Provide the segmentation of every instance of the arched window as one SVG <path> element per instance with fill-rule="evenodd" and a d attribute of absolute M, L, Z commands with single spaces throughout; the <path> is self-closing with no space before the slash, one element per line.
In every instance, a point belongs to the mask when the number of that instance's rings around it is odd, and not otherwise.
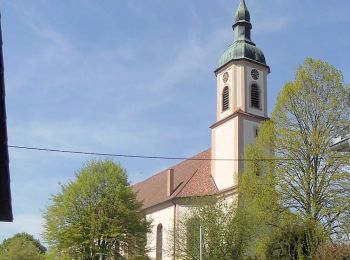
<path fill-rule="evenodd" d="M 163 229 L 162 224 L 158 224 L 157 228 L 156 243 L 156 260 L 161 260 L 162 258 L 162 254 L 163 238 Z"/>
<path fill-rule="evenodd" d="M 254 84 L 252 84 L 251 87 L 250 95 L 251 107 L 255 108 L 260 109 L 261 107 L 260 89 L 259 89 L 258 85 Z"/>
<path fill-rule="evenodd" d="M 229 109 L 229 88 L 227 86 L 223 89 L 222 96 L 222 111 L 224 111 L 228 109 Z"/>

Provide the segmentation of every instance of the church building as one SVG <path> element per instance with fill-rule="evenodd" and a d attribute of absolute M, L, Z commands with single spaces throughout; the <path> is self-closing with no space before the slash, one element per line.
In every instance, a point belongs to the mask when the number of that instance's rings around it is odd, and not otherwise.
<path fill-rule="evenodd" d="M 210 126 L 211 132 L 211 148 L 196 155 L 155 175 L 148 179 L 133 186 L 134 191 L 137 192 L 138 199 L 143 202 L 143 212 L 145 216 L 153 221 L 152 233 L 148 237 L 148 245 L 151 250 L 149 256 L 153 259 L 174 259 L 167 251 L 170 232 L 175 229 L 177 223 L 188 207 L 189 198 L 194 198 L 211 195 L 218 195 L 233 199 L 235 195 L 238 182 L 238 173 L 243 170 L 244 163 L 236 159 L 242 158 L 247 145 L 255 142 L 258 132 L 260 122 L 266 120 L 268 115 L 267 102 L 267 77 L 270 71 L 262 51 L 258 49 L 251 39 L 252 25 L 250 21 L 250 15 L 244 0 L 240 0 L 239 6 L 235 14 L 233 27 L 234 35 L 234 41 L 222 55 L 219 61 L 215 74 L 217 79 L 216 90 L 216 121 Z"/>

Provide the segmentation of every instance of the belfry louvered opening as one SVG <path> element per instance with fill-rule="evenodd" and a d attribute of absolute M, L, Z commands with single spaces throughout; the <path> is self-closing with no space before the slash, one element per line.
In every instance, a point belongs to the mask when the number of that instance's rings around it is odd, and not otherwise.
<path fill-rule="evenodd" d="M 226 86 L 223 91 L 222 96 L 222 110 L 225 111 L 225 110 L 229 109 L 229 88 Z"/>
<path fill-rule="evenodd" d="M 261 108 L 260 105 L 260 90 L 258 86 L 259 85 L 253 84 L 252 83 L 250 96 L 251 102 L 251 107 L 259 109 Z"/>

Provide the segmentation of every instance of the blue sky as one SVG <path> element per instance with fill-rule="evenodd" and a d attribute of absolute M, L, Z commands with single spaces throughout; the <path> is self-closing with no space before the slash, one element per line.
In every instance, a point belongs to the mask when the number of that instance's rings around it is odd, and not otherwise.
<path fill-rule="evenodd" d="M 210 126 L 215 120 L 215 80 L 214 71 L 220 56 L 233 40 L 232 23 L 238 0 L 217 0 L 213 1 L 193 0 L 126 0 L 106 0 L 102 1 L 84 0 L 1 0 L 4 48 L 9 144 L 111 153 L 159 155 L 187 157 L 210 147 Z M 345 82 L 350 82 L 350 50 L 349 17 L 350 4 L 348 0 L 339 0 L 335 3 L 323 0 L 246 0 L 253 22 L 252 39 L 264 52 L 271 71 L 269 78 L 269 109 L 273 108 L 275 98 L 285 82 L 293 79 L 295 68 L 309 56 L 326 60 L 343 71 Z M 85 162 L 95 157 L 88 156 L 35 152 L 10 149 L 10 160 L 14 217 L 14 223 L 0 223 L 0 240 L 19 232 L 28 232 L 40 238 L 42 219 L 42 212 L 49 203 L 50 195 L 58 192 L 60 183 L 66 183 Z M 134 183 L 150 176 L 154 173 L 175 163 L 171 161 L 130 159 L 117 159 L 128 171 L 130 181 Z"/>

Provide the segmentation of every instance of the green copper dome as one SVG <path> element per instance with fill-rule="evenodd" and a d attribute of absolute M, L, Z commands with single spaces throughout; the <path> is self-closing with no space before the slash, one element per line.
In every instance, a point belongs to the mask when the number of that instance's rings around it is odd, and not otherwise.
<path fill-rule="evenodd" d="M 262 51 L 252 42 L 251 37 L 251 33 L 252 25 L 250 22 L 250 14 L 244 0 L 240 0 L 239 6 L 235 14 L 235 21 L 233 26 L 234 34 L 234 41 L 232 45 L 224 52 L 219 61 L 218 68 L 220 68 L 230 62 L 236 60 L 240 60 L 245 59 L 268 67 L 266 63 L 265 57 Z"/>
<path fill-rule="evenodd" d="M 266 62 L 265 57 L 262 51 L 254 45 L 248 42 L 242 41 L 236 41 L 224 52 L 219 61 L 219 62 L 218 66 L 221 67 L 230 62 L 231 61 L 236 60 L 247 59 L 261 64 L 266 66 Z"/>

